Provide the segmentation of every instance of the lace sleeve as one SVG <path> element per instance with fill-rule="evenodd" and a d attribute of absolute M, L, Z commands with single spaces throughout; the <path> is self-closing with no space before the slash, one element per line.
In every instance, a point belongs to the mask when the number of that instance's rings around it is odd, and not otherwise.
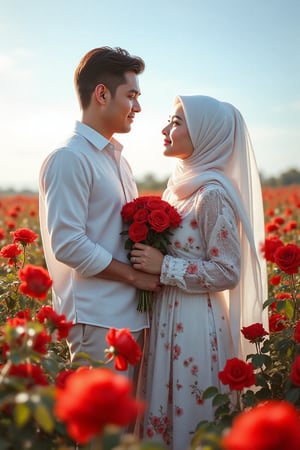
<path fill-rule="evenodd" d="M 239 232 L 234 210 L 228 201 L 225 193 L 222 188 L 204 190 L 204 194 L 200 197 L 196 207 L 196 217 L 201 239 L 203 242 L 205 256 L 200 259 L 194 259 L 184 258 L 179 258 L 168 255 L 164 257 L 161 275 L 161 283 L 167 285 L 176 286 L 187 292 L 195 293 L 197 292 L 201 293 L 209 291 L 213 292 L 227 289 L 231 289 L 237 285 L 240 275 L 240 251 Z"/>
<path fill-rule="evenodd" d="M 184 276 L 186 272 L 189 262 L 186 260 L 179 258 L 175 258 L 167 254 L 164 258 L 162 268 L 160 280 L 162 284 L 181 287 L 181 288 L 185 288 L 186 284 L 185 283 Z"/>

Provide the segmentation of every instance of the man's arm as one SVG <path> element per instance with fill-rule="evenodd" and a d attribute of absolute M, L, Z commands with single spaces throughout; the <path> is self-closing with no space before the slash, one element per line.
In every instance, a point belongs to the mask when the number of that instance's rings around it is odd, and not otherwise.
<path fill-rule="evenodd" d="M 112 259 L 111 263 L 102 271 L 96 275 L 97 277 L 114 281 L 119 281 L 134 286 L 139 289 L 157 292 L 161 290 L 160 279 L 159 275 L 147 274 L 147 273 L 135 270 L 131 265 Z"/>

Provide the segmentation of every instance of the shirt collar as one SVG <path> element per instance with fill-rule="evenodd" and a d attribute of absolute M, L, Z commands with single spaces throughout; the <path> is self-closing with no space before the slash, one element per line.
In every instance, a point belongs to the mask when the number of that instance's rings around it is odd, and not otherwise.
<path fill-rule="evenodd" d="M 100 151 L 104 150 L 107 146 L 111 150 L 115 150 L 121 152 L 123 147 L 119 141 L 112 137 L 110 141 L 103 136 L 95 130 L 87 125 L 79 121 L 75 121 L 75 127 L 74 132 L 82 136 L 86 139 L 95 147 Z"/>

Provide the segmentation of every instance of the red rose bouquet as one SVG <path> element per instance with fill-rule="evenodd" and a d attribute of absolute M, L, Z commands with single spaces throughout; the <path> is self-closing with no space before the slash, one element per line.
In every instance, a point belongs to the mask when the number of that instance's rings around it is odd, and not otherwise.
<path fill-rule="evenodd" d="M 172 234 L 171 229 L 177 228 L 181 222 L 181 218 L 176 209 L 167 202 L 163 200 L 158 196 L 142 196 L 124 205 L 121 211 L 121 215 L 124 222 L 128 225 L 128 229 L 122 232 L 121 234 L 128 237 L 125 242 L 125 249 L 129 250 L 129 256 L 134 244 L 138 242 L 157 248 L 165 255 L 169 244 L 169 238 Z M 137 310 L 141 312 L 150 311 L 152 307 L 153 293 L 149 291 L 140 291 L 139 296 L 139 300 Z"/>

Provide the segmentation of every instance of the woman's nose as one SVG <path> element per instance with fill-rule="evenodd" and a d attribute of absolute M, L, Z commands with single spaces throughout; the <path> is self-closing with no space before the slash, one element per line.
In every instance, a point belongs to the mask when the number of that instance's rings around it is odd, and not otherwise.
<path fill-rule="evenodd" d="M 161 132 L 162 132 L 163 135 L 168 135 L 169 133 L 168 129 L 169 125 L 167 125 L 167 126 L 163 128 Z"/>

